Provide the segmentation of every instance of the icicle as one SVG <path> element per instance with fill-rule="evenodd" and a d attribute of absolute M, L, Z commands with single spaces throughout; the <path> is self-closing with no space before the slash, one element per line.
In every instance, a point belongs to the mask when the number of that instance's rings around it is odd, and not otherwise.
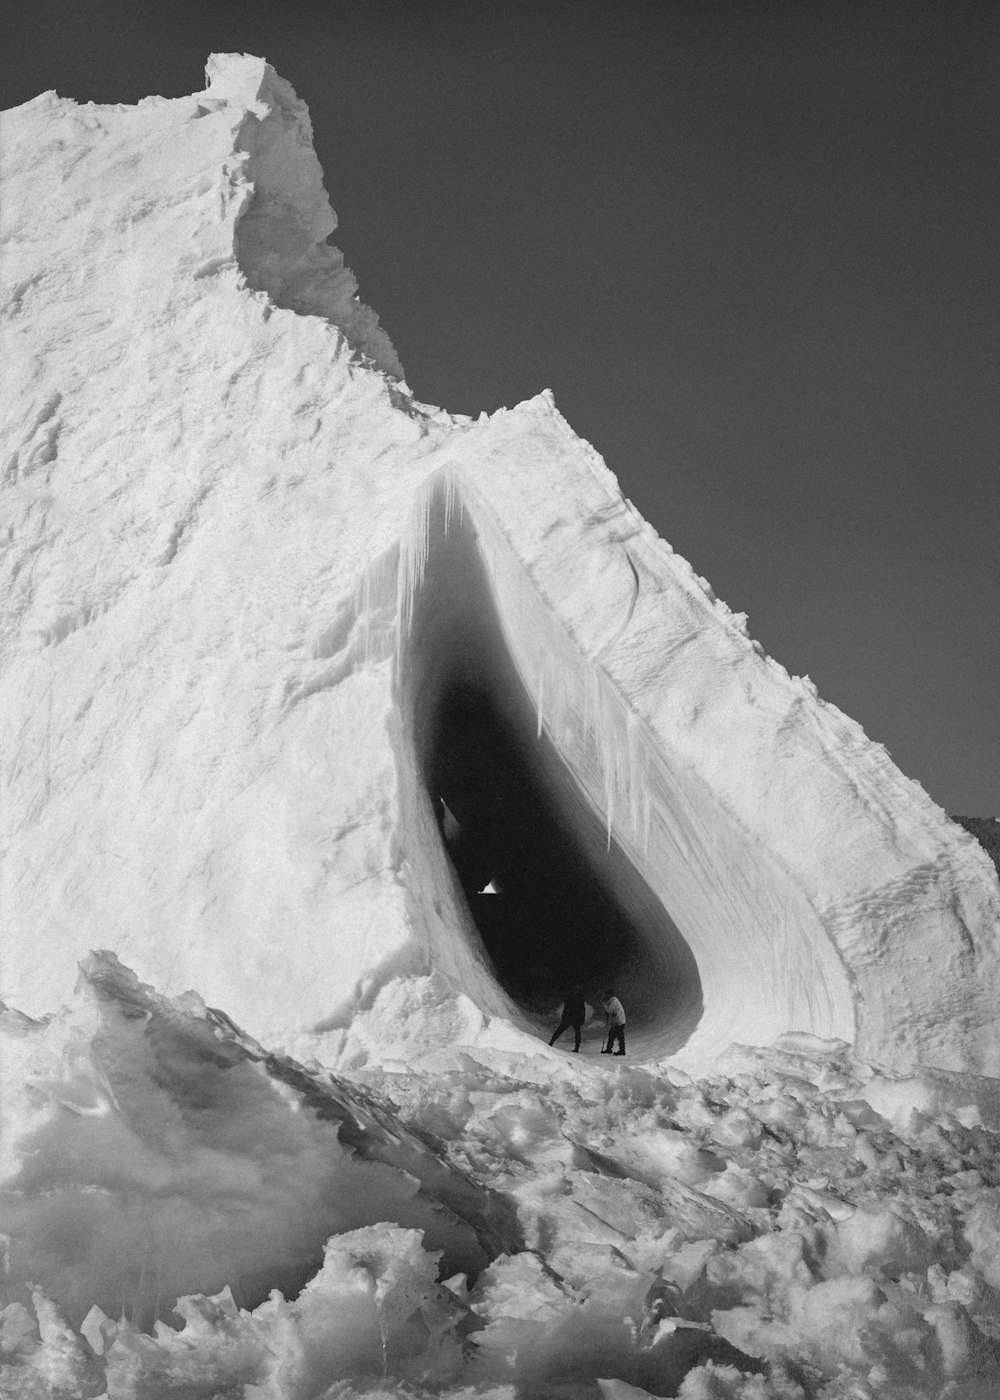
<path fill-rule="evenodd" d="M 457 511 L 460 518 L 464 518 L 464 503 L 452 472 L 442 469 L 420 487 L 414 499 L 400 542 L 396 592 L 396 637 L 395 656 L 397 668 L 400 662 L 403 644 L 412 627 L 418 593 L 423 583 L 430 552 L 431 531 L 436 520 L 440 522 L 444 534 L 448 533 Z"/>
<path fill-rule="evenodd" d="M 396 599 L 400 569 L 400 551 L 396 546 L 377 557 L 362 573 L 354 586 L 353 599 L 356 621 L 360 623 L 364 667 L 368 668 L 392 655 L 394 642 L 393 622 L 388 615 Z"/>
<path fill-rule="evenodd" d="M 597 718 L 597 692 L 596 677 L 591 667 L 587 666 L 584 672 L 584 687 L 582 711 L 582 738 L 585 745 L 589 739 L 593 738 L 595 753 L 599 751 L 599 728 Z"/>
<path fill-rule="evenodd" d="M 545 670 L 544 661 L 541 661 L 538 666 L 537 689 L 537 703 L 536 707 L 537 721 L 536 738 L 540 740 L 542 736 L 544 722 L 545 700 Z"/>
<path fill-rule="evenodd" d="M 648 856 L 652 801 L 649 787 L 648 770 L 651 759 L 646 732 L 641 717 L 615 693 L 614 702 L 619 713 L 623 715 L 625 730 L 625 746 L 621 761 L 623 772 L 620 779 L 620 789 L 628 806 L 630 831 L 637 849 L 641 848 L 644 861 Z"/>
<path fill-rule="evenodd" d="M 634 836 L 638 837 L 640 818 L 639 810 L 640 796 L 643 787 L 641 778 L 638 752 L 639 738 L 637 731 L 636 717 L 633 711 L 628 709 L 625 716 L 626 722 L 627 760 L 627 781 L 629 804 L 629 814 L 631 829 Z"/>
<path fill-rule="evenodd" d="M 431 492 L 425 488 L 417 494 L 401 543 L 397 596 L 397 663 L 404 638 L 409 633 L 412 623 L 416 596 L 422 582 L 428 556 L 431 503 Z"/>
<path fill-rule="evenodd" d="M 449 472 L 445 477 L 445 495 L 444 528 L 445 535 L 449 532 L 457 508 L 460 520 L 464 519 L 462 498 L 457 489 L 453 475 Z"/>

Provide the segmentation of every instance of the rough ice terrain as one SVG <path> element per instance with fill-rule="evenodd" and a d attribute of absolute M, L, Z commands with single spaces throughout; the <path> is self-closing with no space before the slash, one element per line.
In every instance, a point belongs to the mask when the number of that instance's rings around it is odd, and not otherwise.
<path fill-rule="evenodd" d="M 735 616 L 635 512 L 596 453 L 572 433 L 547 395 L 476 422 L 419 403 L 338 251 L 305 107 L 261 59 L 213 58 L 206 93 L 126 107 L 81 106 L 48 93 L 3 117 L 3 627 L 0 708 L 3 952 L 4 1395 L 295 1400 L 354 1394 L 979 1398 L 1000 1394 L 998 880 L 988 855 L 847 718 L 767 657 Z M 601 1060 L 595 1020 L 577 1057 L 545 1044 L 573 982 L 592 1002 L 613 986 L 629 1010 L 627 1061 Z"/>

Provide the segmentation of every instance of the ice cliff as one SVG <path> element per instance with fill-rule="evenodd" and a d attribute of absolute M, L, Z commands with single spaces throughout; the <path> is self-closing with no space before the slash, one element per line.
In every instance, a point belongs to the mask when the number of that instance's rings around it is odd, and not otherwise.
<path fill-rule="evenodd" d="M 165 995 L 193 987 L 259 1037 L 282 1037 L 346 1067 L 465 1045 L 483 1055 L 532 1045 L 569 980 L 616 988 L 630 1011 L 630 1048 L 641 1058 L 704 1066 L 732 1040 L 764 1046 L 788 1031 L 847 1042 L 869 1061 L 996 1074 L 1000 887 L 987 855 L 806 679 L 791 678 L 748 637 L 745 625 L 635 512 L 596 453 L 573 434 L 547 395 L 474 422 L 415 401 L 391 345 L 327 237 L 334 228 L 304 106 L 262 60 L 215 57 L 205 94 L 126 107 L 81 106 L 48 93 L 3 117 L 4 363 L 2 688 L 4 995 L 29 1017 L 65 1001 L 89 949 L 110 949 Z"/>

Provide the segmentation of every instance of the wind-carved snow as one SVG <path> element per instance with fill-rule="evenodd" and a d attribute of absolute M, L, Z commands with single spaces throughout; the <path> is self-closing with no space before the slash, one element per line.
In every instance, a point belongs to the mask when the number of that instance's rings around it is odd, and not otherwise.
<path fill-rule="evenodd" d="M 235 247 L 238 263 L 252 288 L 266 292 L 273 304 L 300 313 L 322 316 L 342 329 L 349 343 L 387 373 L 402 380 L 403 372 L 390 340 L 378 324 L 378 315 L 357 300 L 358 284 L 339 251 L 325 241 L 338 225 L 322 183 L 322 171 L 312 146 L 312 129 L 305 104 L 298 100 L 290 85 L 260 62 L 259 113 L 248 113 L 237 132 L 237 148 L 249 154 L 238 174 L 253 190 L 237 221 Z M 230 96 L 231 72 L 226 64 L 209 64 L 210 94 L 198 107 L 205 115 Z M 211 275 L 216 266 L 209 264 L 195 275 Z M 242 92 L 242 75 L 234 95 Z"/>
<path fill-rule="evenodd" d="M 12 1395 L 161 1396 L 164 1384 L 268 1400 L 316 1400 L 341 1382 L 468 1395 L 505 1388 L 762 1396 L 840 1400 L 838 1375 L 865 1396 L 970 1394 L 998 1361 L 996 1082 L 1000 1061 L 996 1003 L 1000 886 L 988 856 L 806 679 L 790 678 L 631 507 L 597 454 L 573 434 L 547 395 L 474 423 L 416 402 L 327 236 L 333 225 L 302 104 L 260 59 L 215 59 L 207 94 L 110 109 L 43 96 L 4 117 L 4 428 L 0 739 L 6 1013 L 4 1174 L 16 1217 L 15 1276 L 0 1327 Z M 547 1045 L 567 983 L 581 982 L 591 1008 L 611 984 L 629 1011 L 627 1060 L 599 1060 L 600 1017 L 586 1025 L 579 1056 Z M 370 1216 L 343 1134 L 349 1118 L 380 1148 Z M 96 947 L 115 994 L 71 1009 L 78 964 Z M 185 1325 L 142 1332 L 116 1293 L 131 1287 L 140 1321 L 156 1310 L 157 1269 Z M 126 1226 L 150 1208 L 167 1246 L 147 1258 Z M 225 1224 L 226 1248 L 205 1250 L 197 1220 Z M 190 1162 L 182 1148 L 202 1129 L 220 1134 Z M 261 1143 L 248 1128 L 251 1102 L 263 1108 Z M 99 1241 L 118 1220 L 117 1257 Z"/>

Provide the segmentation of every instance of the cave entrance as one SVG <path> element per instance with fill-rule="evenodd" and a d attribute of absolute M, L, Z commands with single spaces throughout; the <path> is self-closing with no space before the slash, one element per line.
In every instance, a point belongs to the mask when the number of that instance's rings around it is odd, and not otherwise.
<path fill-rule="evenodd" d="M 631 1050 L 644 1035 L 656 1053 L 666 1053 L 687 1041 L 702 1012 L 701 982 L 692 952 L 638 867 L 614 841 L 609 844 L 604 820 L 544 730 L 539 735 L 536 713 L 507 645 L 473 523 L 464 512 L 446 524 L 444 509 L 430 513 L 426 566 L 413 602 L 412 621 L 405 648 L 408 721 L 427 799 L 433 808 L 450 867 L 468 914 L 477 957 L 528 1020 L 551 1032 L 551 1016 L 569 989 L 579 985 L 592 1005 L 608 988 L 618 992 L 629 1016 Z"/>
<path fill-rule="evenodd" d="M 576 983 L 595 995 L 608 988 L 620 986 L 642 962 L 642 944 L 632 923 L 608 889 L 555 805 L 544 775 L 549 764 L 540 763 L 538 749 L 548 741 L 532 736 L 528 745 L 491 690 L 472 678 L 455 679 L 442 694 L 436 719 L 436 739 L 427 773 L 428 793 L 436 796 L 443 839 L 466 901 L 499 983 L 522 1008 L 542 1015 Z"/>

